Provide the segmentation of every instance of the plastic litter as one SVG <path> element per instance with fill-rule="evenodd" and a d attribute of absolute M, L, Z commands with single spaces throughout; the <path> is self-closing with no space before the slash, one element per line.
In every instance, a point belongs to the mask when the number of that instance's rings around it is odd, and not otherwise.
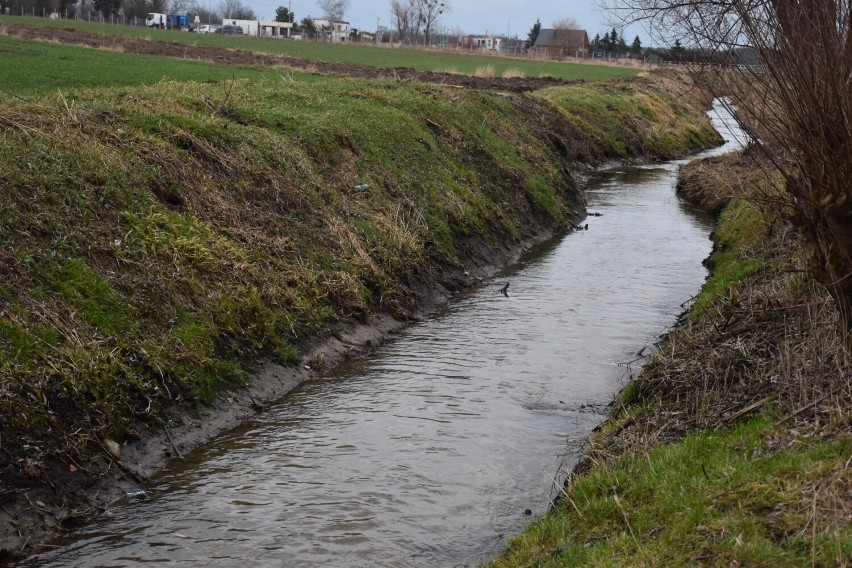
<path fill-rule="evenodd" d="M 354 190 L 357 192 L 362 192 L 369 191 L 370 187 L 368 184 L 361 184 L 354 186 Z"/>
<path fill-rule="evenodd" d="M 129 499 L 144 500 L 148 499 L 148 495 L 146 491 L 142 489 L 130 492 L 124 492 L 125 497 Z"/>

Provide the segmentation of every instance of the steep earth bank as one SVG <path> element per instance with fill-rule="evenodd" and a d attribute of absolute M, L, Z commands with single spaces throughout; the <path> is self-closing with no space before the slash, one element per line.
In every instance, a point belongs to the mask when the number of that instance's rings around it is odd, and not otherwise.
<path fill-rule="evenodd" d="M 165 81 L 149 87 L 108 89 L 19 100 L 0 109 L 0 375 L 0 555 L 5 561 L 30 551 L 56 530 L 84 521 L 130 489 L 141 487 L 155 469 L 262 407 L 314 373 L 375 343 L 391 330 L 513 260 L 523 247 L 570 228 L 585 212 L 578 182 L 586 168 L 604 159 L 670 157 L 714 144 L 719 139 L 697 108 L 683 102 L 684 86 L 666 77 L 552 89 L 528 96 L 420 83 L 330 77 L 322 83 L 236 82 L 227 86 Z"/>

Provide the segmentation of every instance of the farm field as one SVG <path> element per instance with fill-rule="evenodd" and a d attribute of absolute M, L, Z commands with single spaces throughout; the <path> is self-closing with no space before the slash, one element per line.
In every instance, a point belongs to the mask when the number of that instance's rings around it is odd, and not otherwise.
<path fill-rule="evenodd" d="M 609 66 L 465 54 L 447 51 L 433 51 L 405 48 L 382 48 L 362 45 L 264 39 L 148 29 L 142 26 L 127 26 L 29 17 L 1 16 L 0 21 L 0 33 L 6 33 L 3 29 L 4 24 L 22 24 L 63 29 L 71 28 L 93 33 L 136 39 L 144 39 L 205 47 L 239 49 L 304 59 L 321 62 L 388 68 L 406 67 L 423 71 L 444 72 L 448 70 L 462 74 L 473 74 L 480 68 L 491 66 L 495 76 L 501 76 L 509 70 L 522 72 L 526 77 L 548 76 L 565 80 L 585 80 L 592 81 L 638 75 L 639 69 Z"/>
<path fill-rule="evenodd" d="M 51 91 L 116 86 L 150 85 L 165 79 L 188 81 L 220 81 L 251 78 L 281 78 L 281 71 L 256 67 L 225 66 L 213 63 L 95 49 L 63 44 L 23 40 L 0 36 L 0 74 L 0 89 L 20 96 Z M 317 76 L 304 73 L 299 75 L 299 80 L 310 80 Z"/>

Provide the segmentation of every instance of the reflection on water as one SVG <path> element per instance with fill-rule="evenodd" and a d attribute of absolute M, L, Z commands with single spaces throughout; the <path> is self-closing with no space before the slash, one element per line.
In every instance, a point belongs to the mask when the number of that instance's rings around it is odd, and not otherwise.
<path fill-rule="evenodd" d="M 74 542 L 44 558 L 40 566 L 134 566 L 163 563 L 202 567 L 261 566 L 466 566 L 496 552 L 529 520 L 526 509 L 539 516 L 547 509 L 559 461 L 574 462 L 577 445 L 599 421 L 625 370 L 620 366 L 671 324 L 706 276 L 701 262 L 710 251 L 708 220 L 685 209 L 674 194 L 676 162 L 649 167 L 621 168 L 598 175 L 589 191 L 589 210 L 604 215 L 587 219 L 589 228 L 544 247 L 496 281 L 463 295 L 443 312 L 414 327 L 366 361 L 346 365 L 329 377 L 302 385 L 268 411 L 189 456 L 188 460 L 158 478 L 149 501 L 118 507 L 108 517 L 78 531 Z M 509 298 L 497 293 L 503 282 L 510 281 Z"/>

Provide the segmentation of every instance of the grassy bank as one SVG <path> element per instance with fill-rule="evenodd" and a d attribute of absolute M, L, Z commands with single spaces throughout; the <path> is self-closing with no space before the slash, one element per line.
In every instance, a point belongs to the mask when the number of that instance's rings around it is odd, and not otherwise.
<path fill-rule="evenodd" d="M 735 155 L 692 164 L 681 173 L 681 190 L 693 200 L 721 212 L 711 259 L 712 273 L 687 318 L 657 347 L 639 377 L 625 388 L 582 463 L 569 478 L 564 494 L 552 511 L 511 542 L 503 556 L 489 566 L 846 566 L 852 556 L 852 493 L 852 435 L 852 363 L 837 332 L 838 318 L 829 296 L 808 276 L 800 242 L 774 204 L 751 199 L 762 179 L 748 160 Z"/>
<path fill-rule="evenodd" d="M 310 340 L 335 334 L 382 311 L 404 319 L 415 312 L 434 288 L 467 284 L 465 269 L 501 260 L 500 252 L 568 226 L 583 213 L 583 200 L 573 178 L 576 161 L 624 155 L 617 144 L 590 148 L 598 137 L 562 117 L 560 102 L 409 82 L 333 79 L 288 81 L 259 79 L 211 83 L 163 81 L 150 86 L 71 90 L 11 101 L 0 112 L 0 405 L 0 502 L 2 547 L 18 548 L 47 523 L 78 519 L 89 487 L 121 466 L 113 446 L 140 436 L 141 427 L 160 429 L 169 410 L 198 408 L 229 390 L 247 385 L 262 361 L 297 363 Z M 699 112 L 673 99 L 648 80 L 600 86 L 600 98 L 638 89 L 653 106 L 648 124 L 666 123 L 682 131 L 682 153 L 718 140 Z M 586 87 L 582 99 L 597 104 Z"/>
<path fill-rule="evenodd" d="M 206 47 L 248 50 L 253 52 L 274 54 L 320 62 L 387 68 L 412 68 L 422 71 L 448 71 L 471 75 L 477 72 L 488 72 L 499 78 L 509 71 L 516 76 L 536 77 L 547 76 L 568 80 L 603 80 L 621 77 L 632 77 L 639 73 L 638 69 L 621 67 L 466 54 L 454 51 L 438 51 L 395 47 L 391 48 L 345 43 L 262 39 L 243 36 L 229 36 L 148 29 L 143 26 L 122 26 L 79 21 L 13 16 L 0 16 L 0 33 L 4 33 L 2 24 L 23 24 L 48 28 L 69 28 L 110 36 Z"/>
<path fill-rule="evenodd" d="M 683 148 L 697 148 L 721 143 L 721 137 L 707 131 L 704 117 L 696 115 L 694 109 L 710 105 L 703 93 L 687 84 L 676 74 L 656 74 L 653 79 L 638 78 L 575 86 L 569 89 L 553 88 L 538 90 L 533 96 L 552 105 L 562 117 L 580 133 L 579 148 L 583 157 L 592 162 L 606 158 L 665 159 L 684 156 Z"/>

